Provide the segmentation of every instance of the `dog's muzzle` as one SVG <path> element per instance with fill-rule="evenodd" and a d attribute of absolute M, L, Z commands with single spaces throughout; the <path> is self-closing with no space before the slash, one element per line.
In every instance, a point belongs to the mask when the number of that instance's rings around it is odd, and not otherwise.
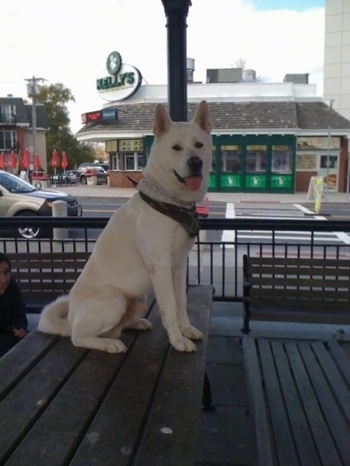
<path fill-rule="evenodd" d="M 188 189 L 192 191 L 196 191 L 200 189 L 202 181 L 202 171 L 203 161 L 199 157 L 195 156 L 190 158 L 187 162 L 188 168 L 189 166 L 189 171 L 190 175 L 186 177 L 181 177 L 174 169 L 174 173 L 176 177 L 181 183 L 185 184 Z"/>

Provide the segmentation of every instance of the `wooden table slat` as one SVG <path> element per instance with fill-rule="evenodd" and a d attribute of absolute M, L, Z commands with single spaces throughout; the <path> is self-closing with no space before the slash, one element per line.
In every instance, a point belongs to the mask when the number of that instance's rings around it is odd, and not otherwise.
<path fill-rule="evenodd" d="M 5 398 L 0 403 L 0 464 L 13 451 L 54 397 L 57 392 L 82 358 L 87 350 L 77 348 L 72 345 L 67 345 L 68 339 L 61 339 L 51 349 L 21 380 Z"/>
<path fill-rule="evenodd" d="M 170 347 L 167 334 L 161 323 L 161 318 L 152 298 L 147 301 L 152 309 L 149 316 L 154 326 L 154 330 L 145 332 L 125 331 L 121 337 L 128 347 L 127 353 L 114 354 L 74 347 L 69 339 L 33 332 L 0 360 L 0 370 L 9 369 L 9 376 L 1 382 L 3 397 L 0 403 L 0 463 L 9 466 L 28 465 L 28 459 L 37 466 L 49 466 L 98 464 L 118 466 L 133 464 L 145 465 L 156 464 L 161 457 L 160 464 L 185 466 L 193 464 L 196 432 L 201 407 L 212 292 L 212 286 L 198 285 L 188 290 L 188 303 L 191 322 L 202 330 L 205 336 L 203 341 L 198 342 L 198 351 L 194 353 L 179 353 Z M 23 349 L 27 351 L 17 368 L 15 361 Z M 172 435 L 163 430 L 163 426 L 172 428 Z"/>
<path fill-rule="evenodd" d="M 156 401 L 152 407 L 149 420 L 149 425 L 145 433 L 142 443 L 142 448 L 137 457 L 137 465 L 142 466 L 148 466 L 152 464 L 161 464 L 185 466 L 193 466 L 194 460 L 194 453 L 193 449 L 200 413 L 201 401 L 203 390 L 203 374 L 205 370 L 205 358 L 207 343 L 207 336 L 209 332 L 209 320 L 206 315 L 207 304 L 212 302 L 213 291 L 210 286 L 205 289 L 198 287 L 190 287 L 188 292 L 189 304 L 189 314 L 191 323 L 201 329 L 204 335 L 204 339 L 197 343 L 197 352 L 190 354 L 180 353 L 171 348 L 167 354 L 167 359 L 157 389 Z M 178 412 L 179 403 L 182 407 L 182 413 Z M 171 433 L 166 433 L 165 429 L 171 428 Z"/>

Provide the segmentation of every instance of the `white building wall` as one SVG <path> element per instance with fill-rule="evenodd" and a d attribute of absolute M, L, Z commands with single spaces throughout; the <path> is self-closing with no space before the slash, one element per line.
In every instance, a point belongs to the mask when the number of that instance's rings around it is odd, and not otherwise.
<path fill-rule="evenodd" d="M 350 118 L 350 0 L 326 0 L 325 17 L 325 37 L 324 60 L 324 97 L 333 100 L 333 108 L 349 120 Z"/>

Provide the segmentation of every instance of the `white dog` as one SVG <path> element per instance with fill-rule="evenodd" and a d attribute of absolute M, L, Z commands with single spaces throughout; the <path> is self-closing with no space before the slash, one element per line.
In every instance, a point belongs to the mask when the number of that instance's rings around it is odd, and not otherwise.
<path fill-rule="evenodd" d="M 203 101 L 199 104 L 193 122 L 172 122 L 164 106 L 160 104 L 156 107 L 154 125 L 154 141 L 148 163 L 143 172 L 144 177 L 138 186 L 138 191 L 129 202 L 115 212 L 98 239 L 92 253 L 81 274 L 68 295 L 61 297 L 43 309 L 38 327 L 41 332 L 70 336 L 74 345 L 114 353 L 127 351 L 119 337 L 123 328 L 150 329 L 152 324 L 143 317 L 146 310 L 144 297 L 153 288 L 162 319 L 171 344 L 176 350 L 191 352 L 196 350 L 196 345 L 191 341 L 203 338 L 201 332 L 190 324 L 187 312 L 186 287 L 186 259 L 198 230 L 198 221 L 195 215 L 195 202 L 203 200 L 206 193 L 212 155 L 211 126 L 208 105 Z"/>

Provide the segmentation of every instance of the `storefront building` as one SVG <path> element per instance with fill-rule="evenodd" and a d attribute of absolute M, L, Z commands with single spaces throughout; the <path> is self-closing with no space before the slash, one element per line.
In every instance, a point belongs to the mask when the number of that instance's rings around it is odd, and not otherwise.
<path fill-rule="evenodd" d="M 321 176 L 330 191 L 347 192 L 348 157 L 350 130 L 350 122 L 332 109 L 322 98 L 316 96 L 316 89 L 314 85 L 287 82 L 274 84 L 250 82 L 197 84 L 192 82 L 188 84 L 188 121 L 192 118 L 199 102 L 204 99 L 208 101 L 213 125 L 213 155 L 209 190 L 220 192 L 247 192 L 290 193 L 307 191 L 312 176 Z M 125 78 L 114 75 L 114 82 L 99 79 L 97 86 L 101 86 L 105 81 L 110 87 L 103 93 L 110 92 L 112 101 L 101 109 L 83 115 L 84 125 L 76 136 L 81 141 L 103 141 L 109 155 L 111 171 L 109 172 L 110 186 L 131 187 L 133 182 L 142 178 L 142 168 L 146 165 L 153 139 L 153 117 L 156 103 L 167 103 L 167 87 L 159 85 L 141 85 L 141 74 L 136 68 L 134 72 L 128 70 L 129 84 L 125 86 L 121 84 Z M 121 68 L 120 72 L 123 76 L 127 73 Z"/>

